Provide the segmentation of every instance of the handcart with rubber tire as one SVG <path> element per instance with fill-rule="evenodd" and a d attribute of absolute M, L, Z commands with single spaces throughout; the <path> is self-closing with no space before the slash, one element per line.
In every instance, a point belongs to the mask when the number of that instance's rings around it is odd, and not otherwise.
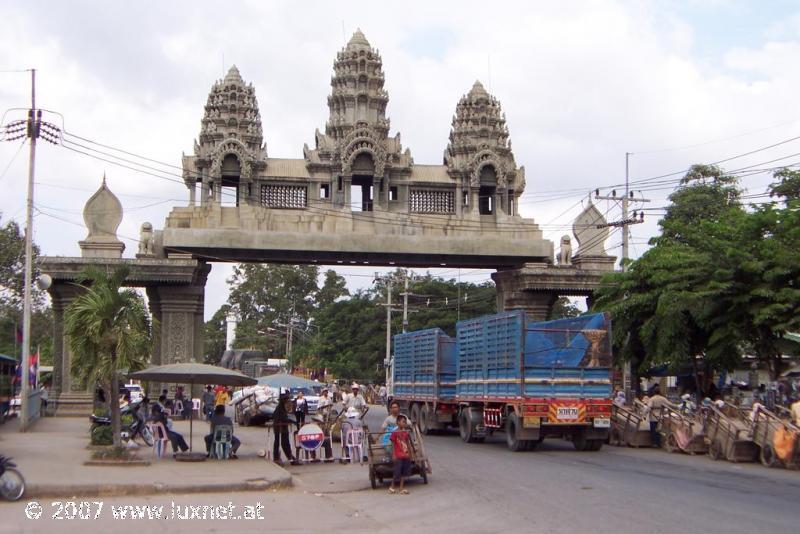
<path fill-rule="evenodd" d="M 763 407 L 759 407 L 753 414 L 752 429 L 752 440 L 759 448 L 759 459 L 763 466 L 776 467 L 782 466 L 794 469 L 800 468 L 800 427 L 793 424 L 787 419 L 781 417 Z"/>
<path fill-rule="evenodd" d="M 394 463 L 391 453 L 386 449 L 384 436 L 387 432 L 369 432 L 367 429 L 366 434 L 368 465 L 369 469 L 369 477 L 372 489 L 376 489 L 387 480 L 391 481 L 394 474 Z M 411 457 L 412 465 L 411 476 L 420 476 L 424 484 L 428 484 L 428 475 L 432 472 L 429 460 L 426 455 L 422 435 L 417 424 L 413 423 L 409 428 L 409 432 L 411 439 Z"/>
<path fill-rule="evenodd" d="M 642 447 L 652 447 L 652 441 L 646 407 L 637 400 L 633 406 L 627 407 L 613 405 L 612 409 L 611 426 L 609 440 L 609 444 L 617 446 L 628 446 L 637 448 Z"/>
<path fill-rule="evenodd" d="M 751 436 L 751 423 L 748 412 L 735 406 L 726 404 L 722 409 L 713 405 L 707 408 L 705 438 L 708 445 L 708 456 L 714 460 L 725 459 L 732 462 L 754 462 L 758 456 L 758 447 L 754 442 Z"/>
<path fill-rule="evenodd" d="M 676 409 L 665 405 L 660 408 L 659 416 L 659 430 L 661 434 L 663 447 L 668 453 L 681 451 L 691 455 L 706 453 L 708 449 L 705 440 L 703 415 L 699 412 L 694 414 L 682 413 Z"/>

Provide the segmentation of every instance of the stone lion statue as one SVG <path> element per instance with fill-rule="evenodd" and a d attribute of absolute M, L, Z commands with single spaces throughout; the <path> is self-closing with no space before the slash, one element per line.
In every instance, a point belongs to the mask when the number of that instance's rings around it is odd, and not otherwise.
<path fill-rule="evenodd" d="M 560 248 L 558 258 L 558 263 L 561 265 L 571 265 L 571 259 L 572 253 L 571 240 L 568 235 L 564 235 L 561 239 Z"/>
<path fill-rule="evenodd" d="M 154 255 L 154 236 L 152 224 L 148 222 L 144 222 L 141 226 L 140 231 L 139 247 L 138 254 L 143 255 L 150 256 Z"/>

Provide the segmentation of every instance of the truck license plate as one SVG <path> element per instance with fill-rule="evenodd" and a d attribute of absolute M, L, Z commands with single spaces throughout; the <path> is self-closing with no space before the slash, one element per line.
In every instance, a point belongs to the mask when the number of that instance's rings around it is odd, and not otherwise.
<path fill-rule="evenodd" d="M 557 419 L 561 421 L 566 421 L 577 420 L 579 416 L 579 410 L 577 406 L 559 406 L 557 409 Z"/>
<path fill-rule="evenodd" d="M 594 418 L 593 423 L 595 428 L 609 428 L 610 426 L 610 419 L 608 418 Z"/>

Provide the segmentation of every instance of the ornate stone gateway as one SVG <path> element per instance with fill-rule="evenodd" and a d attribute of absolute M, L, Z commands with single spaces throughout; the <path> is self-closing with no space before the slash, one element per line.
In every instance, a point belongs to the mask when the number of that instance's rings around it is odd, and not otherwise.
<path fill-rule="evenodd" d="M 151 312 L 162 327 L 153 354 L 153 365 L 202 359 L 204 286 L 212 261 L 240 261 L 428 267 L 451 266 L 497 269 L 498 309 L 525 308 L 535 319 L 544 319 L 559 295 L 590 296 L 603 273 L 613 268 L 614 258 L 606 254 L 603 243 L 607 237 L 602 214 L 590 203 L 576 221 L 573 230 L 579 249 L 573 254 L 569 236 L 562 238 L 558 265 L 554 265 L 554 248 L 533 220 L 519 216 L 518 203 L 526 185 L 524 168 L 516 165 L 501 104 L 477 81 L 457 103 L 442 165 L 416 165 L 408 148 L 403 149 L 399 133 L 391 137 L 381 56 L 358 30 L 334 61 L 325 132 L 315 131 L 314 147 L 304 146 L 301 159 L 268 158 L 254 86 L 245 83 L 235 66 L 210 89 L 193 154 L 183 157 L 183 178 L 189 192 L 188 206 L 174 208 L 160 231 L 143 222 L 137 259 L 122 259 L 124 245 L 115 236 L 122 217 L 122 205 L 104 184 L 87 203 L 83 216 L 90 234 L 80 244 L 81 258 L 41 257 L 40 269 L 53 277 L 55 392 L 63 409 L 87 410 L 87 394 L 69 378 L 70 356 L 63 339 L 63 311 L 81 290 L 73 282 L 85 266 L 131 265 L 129 285 L 146 287 Z"/>

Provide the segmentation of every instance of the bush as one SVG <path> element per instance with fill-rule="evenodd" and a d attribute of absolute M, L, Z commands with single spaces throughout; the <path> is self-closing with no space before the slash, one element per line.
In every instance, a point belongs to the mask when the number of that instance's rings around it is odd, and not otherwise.
<path fill-rule="evenodd" d="M 112 429 L 110 425 L 97 425 L 92 428 L 91 433 L 91 445 L 113 445 L 113 436 Z"/>

